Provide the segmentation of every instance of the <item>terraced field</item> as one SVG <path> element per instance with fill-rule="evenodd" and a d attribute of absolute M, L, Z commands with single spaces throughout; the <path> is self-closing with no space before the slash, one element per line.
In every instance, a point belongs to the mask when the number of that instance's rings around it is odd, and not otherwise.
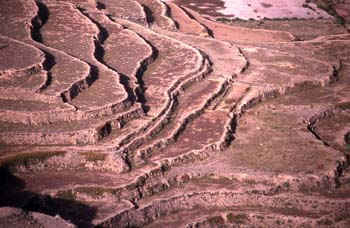
<path fill-rule="evenodd" d="M 159 0 L 64 0 L 18 0 L 10 1 L 0 0 L 0 227 L 266 227 L 350 227 L 350 215 L 350 37 L 346 25 L 341 25 L 330 15 L 323 19 L 242 21 L 222 20 L 225 24 L 203 16 L 207 14 L 204 7 L 197 13 L 188 1 L 163 2 Z M 346 10 L 342 8 L 341 12 L 346 22 Z M 339 4 L 334 8 L 339 11 Z"/>

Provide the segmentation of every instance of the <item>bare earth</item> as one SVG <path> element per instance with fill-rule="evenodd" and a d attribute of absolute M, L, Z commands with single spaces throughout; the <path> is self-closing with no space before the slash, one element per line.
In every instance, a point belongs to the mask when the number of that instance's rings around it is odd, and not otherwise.
<path fill-rule="evenodd" d="M 163 2 L 159 0 L 64 0 L 24 0 L 8 1 L 2 0 L 0 10 L 0 227 L 216 227 L 350 227 L 350 44 L 349 23 L 350 1 L 255 1 L 222 1 L 216 0 L 198 1 L 180 0 Z M 327 3 L 330 8 L 316 7 Z M 259 20 L 237 20 L 253 18 Z"/>

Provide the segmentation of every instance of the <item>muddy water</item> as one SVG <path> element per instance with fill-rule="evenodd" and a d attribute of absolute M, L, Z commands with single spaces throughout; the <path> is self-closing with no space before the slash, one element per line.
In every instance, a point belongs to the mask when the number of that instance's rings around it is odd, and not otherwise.
<path fill-rule="evenodd" d="M 324 11 L 317 8 L 316 4 L 310 3 L 306 4 L 304 0 L 283 1 L 277 0 L 165 0 L 168 1 L 173 1 L 178 4 L 189 8 L 198 12 L 203 15 L 214 17 L 221 17 L 238 18 L 246 20 L 251 19 L 259 20 L 265 18 L 328 18 L 332 17 Z"/>

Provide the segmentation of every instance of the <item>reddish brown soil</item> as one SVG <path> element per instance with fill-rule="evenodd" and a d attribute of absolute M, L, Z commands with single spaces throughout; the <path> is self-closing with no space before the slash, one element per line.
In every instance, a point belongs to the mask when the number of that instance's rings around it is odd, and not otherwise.
<path fill-rule="evenodd" d="M 221 1 L 206 1 L 201 5 L 212 6 L 209 10 L 187 1 L 180 1 L 190 8 L 179 6 L 179 1 L 163 2 L 158 0 L 86 1 L 80 0 L 50 1 L 19 0 L 1 2 L 0 19 L 0 227 L 71 227 L 73 223 L 79 227 L 344 227 L 350 227 L 350 174 L 349 170 L 350 122 L 350 37 L 346 27 L 339 25 L 335 19 L 236 21 L 221 19 L 223 23 L 206 18 L 206 14 L 222 16 L 216 12 L 224 7 Z M 343 18 L 346 14 L 336 7 Z"/>

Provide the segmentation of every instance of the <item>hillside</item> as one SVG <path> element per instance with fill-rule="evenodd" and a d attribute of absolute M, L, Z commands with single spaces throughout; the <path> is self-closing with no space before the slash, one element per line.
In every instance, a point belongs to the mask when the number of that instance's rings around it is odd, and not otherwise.
<path fill-rule="evenodd" d="M 272 19 L 270 9 L 276 1 L 251 1 L 267 10 L 254 20 L 225 12 L 229 7 L 220 1 L 100 0 L 23 0 L 0 1 L 0 205 L 4 215 L 0 215 L 0 227 L 73 227 L 156 227 L 350 227 L 350 174 L 349 169 L 350 139 L 350 39 L 346 14 L 350 1 L 336 1 L 329 6 L 331 10 L 316 6 L 318 1 L 306 2 L 313 10 L 304 6 L 306 17 L 293 13 L 285 17 L 287 7 L 281 7 Z"/>

